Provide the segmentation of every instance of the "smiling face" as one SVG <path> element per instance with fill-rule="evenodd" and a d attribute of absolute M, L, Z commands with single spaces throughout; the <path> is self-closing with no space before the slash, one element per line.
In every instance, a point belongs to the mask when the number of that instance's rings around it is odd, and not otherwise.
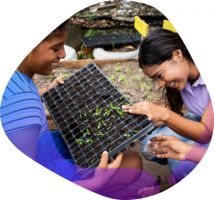
<path fill-rule="evenodd" d="M 194 68 L 190 65 L 188 61 L 184 59 L 180 50 L 177 50 L 173 52 L 172 60 L 168 60 L 158 65 L 146 66 L 143 67 L 143 72 L 148 76 L 154 80 L 157 80 L 161 88 L 169 87 L 178 90 L 183 90 L 186 84 L 187 80 L 196 79 L 198 75 L 195 74 L 195 66 Z"/>
<path fill-rule="evenodd" d="M 174 62 L 175 61 L 169 60 L 171 61 L 166 61 L 159 65 L 149 66 L 150 67 L 145 66 L 143 70 L 144 73 L 154 80 L 158 81 L 159 84 L 161 88 L 170 87 L 178 90 L 182 90 L 185 87 L 188 76 L 186 75 L 188 70 L 183 67 L 179 66 L 179 64 Z"/>
<path fill-rule="evenodd" d="M 18 68 L 18 70 L 27 75 L 31 78 L 35 73 L 43 75 L 50 75 L 54 66 L 60 59 L 65 57 L 64 44 L 67 38 L 67 32 L 68 31 L 64 30 L 59 33 L 55 34 L 54 34 L 44 40 L 37 46 L 33 49 L 23 61 Z"/>

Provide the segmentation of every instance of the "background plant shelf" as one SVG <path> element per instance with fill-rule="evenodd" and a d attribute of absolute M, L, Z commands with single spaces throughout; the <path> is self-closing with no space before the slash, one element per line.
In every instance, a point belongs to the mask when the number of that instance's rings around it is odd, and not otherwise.
<path fill-rule="evenodd" d="M 90 173 L 81 169 L 88 168 L 92 169 L 98 165 L 102 152 L 107 150 L 111 159 L 113 157 L 119 152 L 138 139 L 144 137 L 154 129 L 154 125 L 144 116 L 130 114 L 126 113 L 121 109 L 122 105 L 129 104 L 128 100 L 124 97 L 106 77 L 100 69 L 93 63 L 91 63 L 81 69 L 73 75 L 68 78 L 63 85 L 60 85 L 50 90 L 41 97 L 60 132 L 76 164 L 80 167 L 80 173 Z"/>

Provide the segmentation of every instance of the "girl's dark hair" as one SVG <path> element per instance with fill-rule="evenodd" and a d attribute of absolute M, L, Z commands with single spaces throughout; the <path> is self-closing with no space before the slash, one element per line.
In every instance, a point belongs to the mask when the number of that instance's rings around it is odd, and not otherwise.
<path fill-rule="evenodd" d="M 182 40 L 178 34 L 164 29 L 159 29 L 151 32 L 143 39 L 140 45 L 138 59 L 139 57 L 139 65 L 142 70 L 144 66 L 150 67 L 148 66 L 151 66 L 158 65 L 166 61 L 171 59 L 173 51 L 179 49 L 181 50 L 184 57 L 188 61 L 192 63 L 194 63 L 194 62 L 191 56 Z M 173 111 L 181 115 L 181 111 L 183 106 L 183 101 L 181 97 L 180 93 L 178 90 L 167 87 L 165 90 L 165 94 L 166 102 L 171 109 Z"/>

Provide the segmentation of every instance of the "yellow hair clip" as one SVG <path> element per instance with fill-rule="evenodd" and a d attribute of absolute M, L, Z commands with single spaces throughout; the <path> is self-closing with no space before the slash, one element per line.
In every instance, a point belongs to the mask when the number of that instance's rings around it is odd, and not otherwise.
<path fill-rule="evenodd" d="M 178 32 L 176 30 L 170 21 L 166 20 L 163 20 L 163 24 L 162 28 L 166 30 L 172 31 L 173 32 Z"/>
<path fill-rule="evenodd" d="M 144 38 L 148 33 L 149 29 L 149 25 L 143 20 L 139 18 L 141 17 L 135 16 L 134 19 L 134 27 Z"/>

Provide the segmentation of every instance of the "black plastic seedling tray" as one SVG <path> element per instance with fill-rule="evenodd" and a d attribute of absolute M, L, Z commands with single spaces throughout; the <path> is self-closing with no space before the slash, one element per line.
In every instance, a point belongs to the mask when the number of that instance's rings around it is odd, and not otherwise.
<path fill-rule="evenodd" d="M 129 104 L 128 100 L 122 95 L 106 77 L 100 69 L 93 63 L 84 67 L 73 75 L 68 78 L 63 85 L 60 85 L 52 89 L 43 95 L 42 99 L 59 129 L 64 140 L 67 145 L 71 155 L 73 157 L 74 161 L 80 168 L 93 168 L 98 165 L 101 155 L 104 150 L 108 150 L 110 158 L 114 157 L 119 152 L 138 139 L 144 137 L 154 129 L 154 125 L 144 116 L 128 114 L 121 109 L 122 105 Z"/>
<path fill-rule="evenodd" d="M 132 45 L 137 45 L 140 43 L 141 39 L 141 38 L 140 34 L 137 33 L 130 35 L 123 33 L 117 33 L 119 34 L 103 35 L 98 35 L 91 37 L 83 37 L 82 39 L 84 46 L 88 48 L 103 47 L 119 47 L 125 45 L 131 44 Z"/>

